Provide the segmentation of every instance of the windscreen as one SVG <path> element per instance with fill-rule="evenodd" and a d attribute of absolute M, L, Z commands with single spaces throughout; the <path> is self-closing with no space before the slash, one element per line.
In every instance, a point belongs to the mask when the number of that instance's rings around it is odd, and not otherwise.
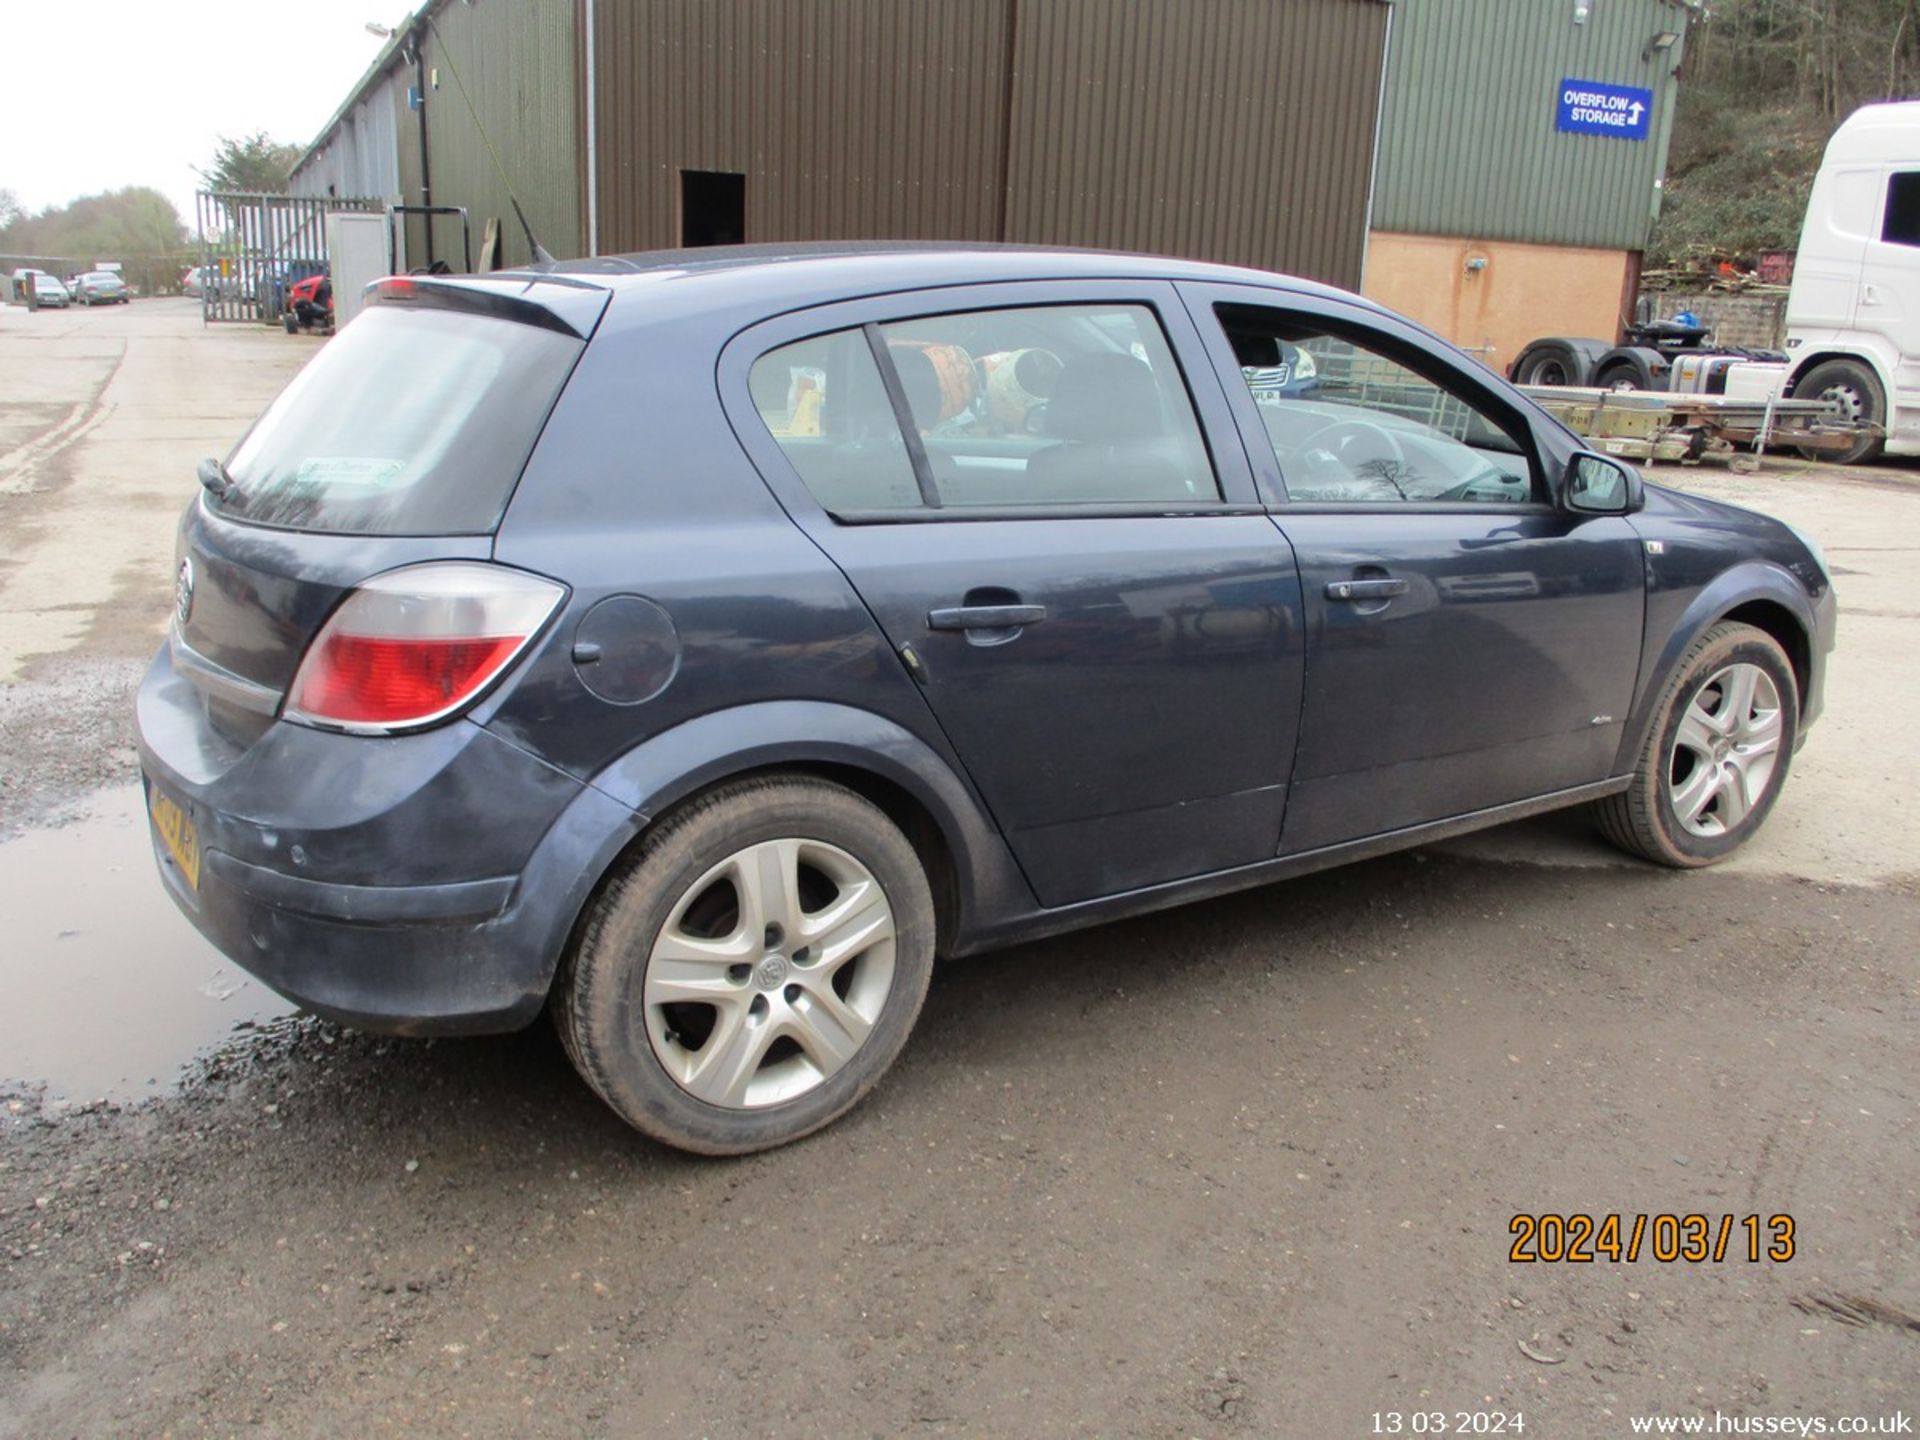
<path fill-rule="evenodd" d="M 226 515 L 256 523 L 309 530 L 390 535 L 481 533 L 492 530 L 584 342 L 534 325 L 450 310 L 375 305 L 342 330 L 269 407 L 227 462 L 232 485 L 214 506 Z"/>

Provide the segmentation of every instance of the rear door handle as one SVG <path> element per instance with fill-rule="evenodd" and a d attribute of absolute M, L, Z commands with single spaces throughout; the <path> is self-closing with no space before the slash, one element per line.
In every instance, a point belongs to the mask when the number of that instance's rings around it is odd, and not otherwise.
<path fill-rule="evenodd" d="M 927 622 L 931 630 L 967 630 L 1015 628 L 1040 622 L 1046 618 L 1046 607 L 1037 604 L 966 605 L 928 611 Z"/>
<path fill-rule="evenodd" d="M 1329 600 L 1348 602 L 1391 598 L 1407 594 L 1409 587 L 1408 581 L 1402 579 L 1387 578 L 1383 579 L 1361 579 L 1331 582 L 1327 584 L 1325 594 Z"/>

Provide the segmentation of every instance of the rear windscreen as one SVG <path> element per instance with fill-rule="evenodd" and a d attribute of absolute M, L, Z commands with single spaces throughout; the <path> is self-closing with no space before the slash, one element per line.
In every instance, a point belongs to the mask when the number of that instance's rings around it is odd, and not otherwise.
<path fill-rule="evenodd" d="M 488 532 L 495 527 L 550 409 L 585 343 L 569 335 L 513 321 L 448 310 L 373 306 L 340 331 L 268 408 L 227 462 L 232 485 L 214 506 L 228 516 L 263 524 L 311 530 L 392 535 Z"/>

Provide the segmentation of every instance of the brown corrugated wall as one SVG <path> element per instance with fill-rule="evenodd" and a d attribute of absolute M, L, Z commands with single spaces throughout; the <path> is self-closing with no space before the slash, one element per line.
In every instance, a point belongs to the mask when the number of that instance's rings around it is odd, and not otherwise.
<path fill-rule="evenodd" d="M 1358 282 L 1388 6 L 1379 0 L 596 0 L 601 252 L 669 247 L 680 242 L 679 172 L 689 168 L 745 174 L 747 238 L 756 241 L 849 238 L 991 239 L 1137 249 L 1278 268 L 1354 286 Z"/>
<path fill-rule="evenodd" d="M 869 237 L 989 239 L 998 237 L 1007 6 L 996 0 L 597 0 L 602 253 L 675 246 L 680 240 L 679 175 L 682 168 L 744 173 L 748 239 L 759 241 Z"/>
<path fill-rule="evenodd" d="M 1008 191 L 1008 238 L 1026 241 L 1135 249 L 1284 270 L 1352 287 L 1360 277 L 1382 58 L 1389 9 L 1375 0 L 1020 0 L 1017 11 Z"/>

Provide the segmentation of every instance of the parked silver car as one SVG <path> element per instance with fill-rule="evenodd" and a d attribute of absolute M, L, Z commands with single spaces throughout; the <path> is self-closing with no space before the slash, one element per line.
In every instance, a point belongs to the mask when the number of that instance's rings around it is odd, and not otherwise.
<path fill-rule="evenodd" d="M 121 275 L 111 271 L 98 270 L 80 274 L 73 291 L 74 298 L 84 305 L 128 303 L 132 296 Z"/>

